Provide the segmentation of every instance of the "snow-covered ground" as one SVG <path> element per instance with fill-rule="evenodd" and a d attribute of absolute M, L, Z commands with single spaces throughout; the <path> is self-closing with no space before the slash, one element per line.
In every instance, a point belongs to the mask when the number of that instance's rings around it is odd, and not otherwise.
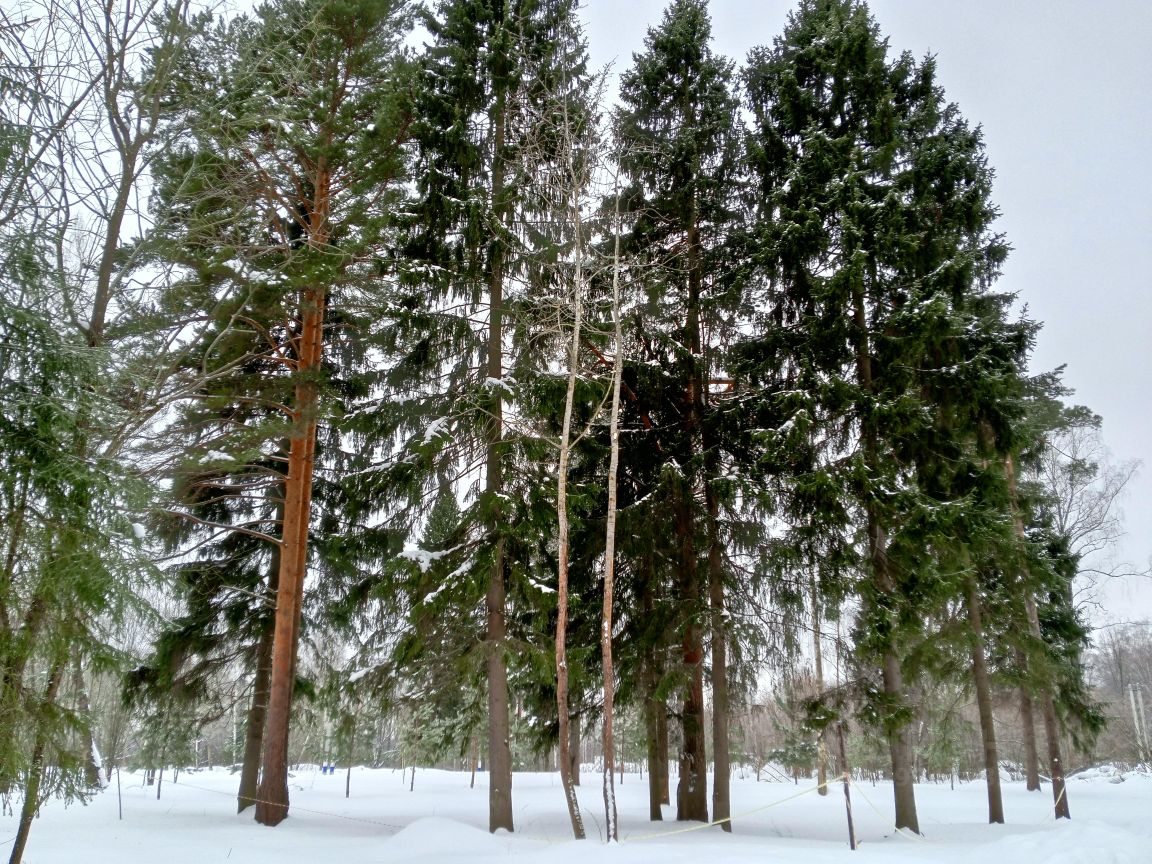
<path fill-rule="evenodd" d="M 571 840 L 557 775 L 516 773 L 514 782 L 515 834 L 488 835 L 486 775 L 478 774 L 475 789 L 469 789 L 469 774 L 418 769 L 413 792 L 408 790 L 410 776 L 388 770 L 353 769 L 350 798 L 344 798 L 345 772 L 325 776 L 317 769 L 298 770 L 292 777 L 290 818 L 274 829 L 255 824 L 250 813 L 234 814 L 237 776 L 220 769 L 181 774 L 176 784 L 165 778 L 160 798 L 134 774 L 121 777 L 123 818 L 119 820 L 116 783 L 86 806 L 47 805 L 33 827 L 25 859 L 30 864 L 154 861 L 176 864 L 231 860 L 250 864 L 366 864 L 370 862 L 416 864 L 511 862 L 518 864 L 766 864 L 823 864 L 827 862 L 925 862 L 1013 864 L 1149 864 L 1152 860 L 1152 775 L 1093 773 L 1069 780 L 1070 822 L 1053 822 L 1050 791 L 1027 793 L 1020 782 L 1004 785 L 1007 826 L 986 825 L 984 784 L 918 785 L 916 794 L 924 837 L 904 836 L 891 831 L 891 789 L 884 784 L 853 786 L 853 806 L 860 847 L 854 854 L 847 847 L 843 794 L 838 786 L 822 799 L 806 786 L 733 777 L 734 833 L 728 836 L 715 827 L 687 831 L 685 823 L 647 821 L 646 779 L 630 773 L 618 787 L 621 845 L 606 848 L 597 838 L 603 823 L 599 776 L 585 773 L 579 795 L 591 839 L 581 844 Z M 15 832 L 15 818 L 7 813 L 0 822 L 8 843 Z"/>

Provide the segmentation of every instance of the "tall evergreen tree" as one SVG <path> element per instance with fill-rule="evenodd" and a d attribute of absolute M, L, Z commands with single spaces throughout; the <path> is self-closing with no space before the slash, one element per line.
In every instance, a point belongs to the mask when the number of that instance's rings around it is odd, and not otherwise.
<path fill-rule="evenodd" d="M 710 48 L 711 23 L 703 0 L 677 0 L 667 8 L 660 26 L 648 30 L 644 48 L 621 78 L 621 107 L 614 119 L 629 208 L 635 215 L 627 252 L 631 262 L 648 269 L 644 287 L 649 297 L 636 323 L 647 349 L 643 361 L 658 364 L 657 379 L 644 382 L 670 400 L 669 413 L 679 416 L 671 425 L 660 471 L 666 477 L 673 506 L 678 562 L 677 590 L 682 619 L 682 660 L 688 680 L 682 711 L 683 738 L 676 818 L 708 821 L 703 691 L 704 623 L 710 621 L 714 708 L 715 818 L 729 818 L 726 649 L 724 541 L 720 521 L 722 425 L 713 381 L 722 372 L 721 333 L 739 296 L 733 290 L 730 264 L 725 261 L 727 236 L 735 219 L 735 185 L 740 169 L 732 63 L 715 55 Z M 697 494 L 706 502 L 703 514 L 696 507 Z"/>
<path fill-rule="evenodd" d="M 814 428 L 820 454 L 800 494 L 813 495 L 825 536 L 850 541 L 852 522 L 859 520 L 859 540 L 839 554 L 849 561 L 859 547 L 861 611 L 856 632 L 862 658 L 879 668 L 881 681 L 873 711 L 887 734 L 894 781 L 897 827 L 917 830 L 905 680 L 910 654 L 923 639 L 924 616 L 958 594 L 960 587 L 940 574 L 970 569 L 932 553 L 957 526 L 966 525 L 963 546 L 977 543 L 978 510 L 965 509 L 966 496 L 989 472 L 980 470 L 1006 442 L 1012 402 L 1004 382 L 1014 382 L 1032 335 L 1031 324 L 1005 321 L 1010 297 L 989 293 L 1007 246 L 990 228 L 996 212 L 990 200 L 990 177 L 979 136 L 943 98 L 931 59 L 918 63 L 908 54 L 892 60 L 866 5 L 852 0 L 804 0 L 774 45 L 751 52 L 745 78 L 754 125 L 750 142 L 759 209 L 752 259 L 766 276 L 761 335 L 748 345 L 780 402 L 791 404 L 794 419 Z"/>
<path fill-rule="evenodd" d="M 203 349 L 203 365 L 225 373 L 247 363 L 248 400 L 279 410 L 279 422 L 246 429 L 252 411 L 232 415 L 230 423 L 247 434 L 248 453 L 274 453 L 282 440 L 287 440 L 277 532 L 262 535 L 278 545 L 273 655 L 256 820 L 273 826 L 286 817 L 288 728 L 309 545 L 317 428 L 324 413 L 322 390 L 325 325 L 342 312 L 338 303 L 368 286 L 376 294 L 384 285 L 380 267 L 395 183 L 401 175 L 408 115 L 398 101 L 398 41 L 407 22 L 406 3 L 287 0 L 261 6 L 251 19 L 242 17 L 203 35 L 193 60 L 184 68 L 185 91 L 173 94 L 173 110 L 187 123 L 177 134 L 171 163 L 183 165 L 192 182 L 172 185 L 167 206 L 185 214 L 172 245 L 179 260 L 190 264 L 192 248 L 209 245 L 214 255 L 195 265 L 190 283 L 200 286 L 193 302 L 202 302 L 220 327 Z M 257 467 L 251 460 L 236 459 L 238 467 Z M 216 394 L 223 409 L 230 394 Z"/>
<path fill-rule="evenodd" d="M 404 253 L 405 289 L 380 337 L 389 364 L 385 384 L 408 397 L 403 411 L 370 411 L 368 434 L 388 456 L 362 483 L 380 491 L 380 507 L 388 507 L 389 490 L 407 489 L 403 520 L 418 526 L 435 495 L 476 490 L 470 506 L 461 513 L 453 547 L 436 557 L 432 570 L 449 578 L 439 609 L 471 610 L 480 591 L 485 609 L 483 656 L 488 708 L 489 829 L 513 830 L 509 712 L 509 642 L 542 594 L 528 577 L 532 561 L 553 533 L 544 516 L 554 503 L 540 495 L 549 485 L 541 477 L 550 448 L 530 437 L 509 436 L 508 426 L 523 415 L 522 401 L 554 354 L 542 360 L 540 350 L 555 346 L 555 340 L 512 337 L 531 333 L 532 285 L 544 286 L 548 306 L 554 309 L 553 287 L 541 274 L 536 256 L 557 256 L 556 240 L 537 227 L 536 217 L 551 205 L 541 201 L 538 175 L 557 163 L 556 142 L 541 130 L 554 124 L 556 94 L 579 89 L 584 70 L 584 47 L 574 23 L 575 4 L 566 0 L 444 0 L 424 20 L 432 38 L 422 64 L 413 132 L 417 147 L 417 186 Z M 408 459 L 411 452 L 420 452 L 418 469 Z M 518 599 L 530 600 L 527 608 L 513 609 Z"/>

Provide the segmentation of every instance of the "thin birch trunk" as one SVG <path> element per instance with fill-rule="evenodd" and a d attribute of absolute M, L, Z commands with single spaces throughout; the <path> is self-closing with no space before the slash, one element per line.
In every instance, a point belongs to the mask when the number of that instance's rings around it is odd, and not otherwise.
<path fill-rule="evenodd" d="M 571 774 L 569 742 L 568 671 L 566 653 L 566 634 L 568 615 L 569 571 L 569 531 L 567 489 L 571 444 L 571 430 L 576 381 L 579 369 L 579 351 L 583 310 L 582 299 L 583 288 L 582 227 L 578 201 L 572 201 L 571 211 L 575 232 L 575 269 L 572 296 L 573 324 L 568 353 L 568 376 L 560 445 L 557 487 L 558 541 L 558 608 L 555 635 L 555 658 L 557 673 L 556 694 L 559 726 L 560 770 L 562 785 L 575 839 L 584 839 L 586 835 Z M 568 160 L 571 168 L 573 142 L 568 139 Z M 566 111 L 564 131 L 568 132 Z M 576 190 L 565 190 L 574 195 Z M 606 713 L 610 705 L 606 702 Z"/>
<path fill-rule="evenodd" d="M 612 652 L 614 570 L 615 566 L 615 538 L 617 518 L 617 484 L 619 460 L 619 421 L 623 363 L 623 343 L 620 310 L 620 194 L 618 188 L 615 195 L 613 274 L 613 315 L 615 356 L 613 366 L 612 393 L 610 428 L 610 462 L 608 476 L 608 498 L 601 633 L 601 652 L 604 700 L 602 741 L 603 749 L 603 790 L 606 820 L 606 835 L 609 842 L 618 841 L 617 807 L 612 766 L 615 754 L 613 738 L 613 718 L 615 685 Z"/>

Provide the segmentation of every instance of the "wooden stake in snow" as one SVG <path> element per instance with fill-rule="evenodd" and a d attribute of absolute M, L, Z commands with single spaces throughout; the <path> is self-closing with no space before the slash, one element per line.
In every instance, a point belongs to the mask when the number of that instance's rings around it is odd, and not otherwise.
<path fill-rule="evenodd" d="M 850 847 L 855 852 L 856 846 L 850 791 L 850 779 L 842 721 L 837 723 L 839 759 L 842 775 L 843 789 L 845 800 L 847 823 Z"/>

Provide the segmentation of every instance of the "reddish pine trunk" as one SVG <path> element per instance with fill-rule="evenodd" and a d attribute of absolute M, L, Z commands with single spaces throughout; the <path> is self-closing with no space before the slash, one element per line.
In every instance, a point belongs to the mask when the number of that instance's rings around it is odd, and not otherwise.
<path fill-rule="evenodd" d="M 296 353 L 297 380 L 290 438 L 287 472 L 284 482 L 284 504 L 273 643 L 272 667 L 266 727 L 263 744 L 261 777 L 255 814 L 256 821 L 269 826 L 278 825 L 288 814 L 288 790 L 287 783 L 289 726 L 308 546 L 319 398 L 318 385 L 312 376 L 321 366 L 323 347 L 323 325 L 327 296 L 324 286 L 305 288 L 300 301 L 301 328 Z M 309 246 L 323 249 L 327 244 L 330 177 L 321 166 L 315 184 L 316 194 L 309 208 Z"/>

